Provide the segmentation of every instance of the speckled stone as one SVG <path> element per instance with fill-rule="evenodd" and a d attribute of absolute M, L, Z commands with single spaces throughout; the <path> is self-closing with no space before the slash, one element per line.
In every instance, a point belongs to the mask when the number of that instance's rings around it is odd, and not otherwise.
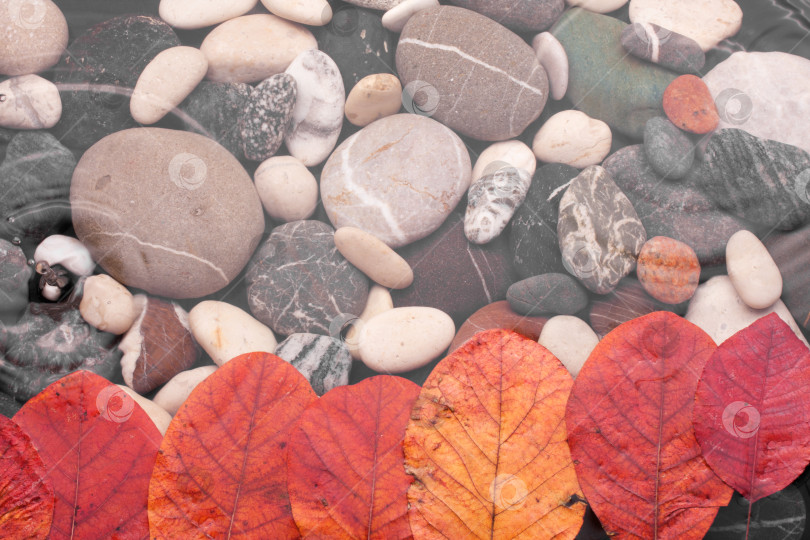
<path fill-rule="evenodd" d="M 659 236 L 648 239 L 642 248 L 638 258 L 637 273 L 639 280 L 644 288 L 651 296 L 660 301 L 669 304 L 679 304 L 690 299 L 697 288 L 700 275 L 700 265 L 694 250 L 686 244 L 670 238 Z"/>
<path fill-rule="evenodd" d="M 406 93 L 414 85 L 427 84 L 428 89 L 412 96 L 420 107 L 426 104 L 419 101 L 422 93 L 428 101 L 434 95 L 436 102 L 430 113 L 434 118 L 460 133 L 480 140 L 499 141 L 515 137 L 540 115 L 548 97 L 548 79 L 532 48 L 516 35 L 491 19 L 472 11 L 451 6 L 440 6 L 418 12 L 411 18 L 401 34 L 396 53 L 396 67 Z"/>
<path fill-rule="evenodd" d="M 598 294 L 605 294 L 611 291 L 621 279 L 635 268 L 636 259 L 647 237 L 644 227 L 630 202 L 602 167 L 594 166 L 585 169 L 570 185 L 561 199 L 557 229 L 563 260 L 567 270 L 580 280 L 590 290 Z"/>
<path fill-rule="evenodd" d="M 692 167 L 695 155 L 694 144 L 687 135 L 665 117 L 656 117 L 650 119 L 645 126 L 644 135 L 644 146 L 645 154 L 650 165 L 659 175 L 668 180 L 677 180 L 684 177 Z"/>
<path fill-rule="evenodd" d="M 47 129 L 53 127 L 61 117 L 62 105 L 58 89 L 53 83 L 36 75 L 22 75 L 0 82 L 0 96 L 4 96 L 0 102 L 0 127 L 16 129 Z"/>
<path fill-rule="evenodd" d="M 593 300 L 589 315 L 590 324 L 596 333 L 603 337 L 619 325 L 630 320 L 656 311 L 658 307 L 653 298 L 648 295 L 642 286 L 635 278 L 627 277 L 609 294 Z"/>
<path fill-rule="evenodd" d="M 284 224 L 273 229 L 269 237 L 251 259 L 246 273 L 248 304 L 254 316 L 279 334 L 310 333 L 330 335 L 330 325 L 341 313 L 360 313 L 366 301 L 369 285 L 368 279 L 339 253 L 334 243 L 334 231 L 328 224 L 311 220 L 303 220 Z"/>
<path fill-rule="evenodd" d="M 501 234 L 516 210 L 524 200 L 531 184 L 532 177 L 527 170 L 511 167 L 505 167 L 482 177 L 473 182 L 468 191 L 464 227 L 467 239 L 476 244 L 485 244 Z"/>
<path fill-rule="evenodd" d="M 573 315 L 586 307 L 589 299 L 587 293 L 574 278 L 567 274 L 553 273 L 530 277 L 512 284 L 507 291 L 507 299 L 511 308 L 516 312 L 523 315 L 558 314 Z"/>
<path fill-rule="evenodd" d="M 705 134 L 714 130 L 718 125 L 720 118 L 712 96 L 707 86 L 699 77 L 689 74 L 680 76 L 670 83 L 664 91 L 663 100 L 663 108 L 670 121 L 684 131 L 697 134 Z"/>
<path fill-rule="evenodd" d="M 226 83 L 203 81 L 197 87 L 179 107 L 183 113 L 180 117 L 183 122 L 184 129 L 206 136 L 218 142 L 234 155 L 240 158 L 244 155 L 241 146 L 241 136 L 239 126 L 239 118 L 247 104 L 251 93 L 251 87 L 245 83 Z"/>
<path fill-rule="evenodd" d="M 695 40 L 652 23 L 634 23 L 624 28 L 621 37 L 621 44 L 629 52 L 637 57 L 660 65 L 681 73 L 693 73 L 699 71 L 705 63 L 705 54 L 699 44 Z"/>
<path fill-rule="evenodd" d="M 282 72 L 263 81 L 252 90 L 239 118 L 239 124 L 244 155 L 249 160 L 260 161 L 270 158 L 275 154 L 281 145 L 292 115 L 297 93 L 297 87 L 294 77 Z"/>
<path fill-rule="evenodd" d="M 514 331 L 535 341 L 539 338 L 543 326 L 548 319 L 544 317 L 521 315 L 512 310 L 507 300 L 502 300 L 487 305 L 481 308 L 474 313 L 461 325 L 449 347 L 448 353 L 451 353 L 479 332 L 494 328 L 501 328 Z"/>
<path fill-rule="evenodd" d="M 506 3 L 500 0 L 450 0 L 457 6 L 475 11 L 517 31 L 530 31 L 539 32 L 547 29 L 562 15 L 566 3 L 562 0 L 514 0 Z"/>
<path fill-rule="evenodd" d="M 320 396 L 336 387 L 348 384 L 350 371 L 352 364 L 352 358 L 347 347 L 338 340 L 328 336 L 306 333 L 296 333 L 289 336 L 277 346 L 274 354 L 292 364 L 309 382 L 316 394 Z"/>

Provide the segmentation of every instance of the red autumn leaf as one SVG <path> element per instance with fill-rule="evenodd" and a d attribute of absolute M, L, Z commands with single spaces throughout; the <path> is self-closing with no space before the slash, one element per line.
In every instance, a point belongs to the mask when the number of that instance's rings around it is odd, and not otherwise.
<path fill-rule="evenodd" d="M 394 376 L 382 375 L 366 379 L 355 385 L 338 387 L 328 392 L 306 409 L 293 430 L 289 446 L 287 476 L 293 515 L 302 535 L 306 537 L 333 538 L 403 539 L 412 538 L 407 513 L 407 493 L 412 478 L 405 473 L 402 441 L 413 404 L 420 392 L 420 387 L 409 380 Z"/>
<path fill-rule="evenodd" d="M 300 535 L 292 517 L 286 483 L 286 449 L 291 429 L 302 412 L 317 397 L 308 382 L 293 366 L 273 354 L 257 352 L 239 355 L 221 367 L 197 386 L 178 411 L 167 430 L 157 459 L 149 488 L 149 519 L 152 538 L 254 538 L 271 539 L 296 538 Z"/>
<path fill-rule="evenodd" d="M 55 498 L 52 487 L 45 479 L 46 469 L 30 439 L 12 420 L 0 415 L 0 534 L 4 539 L 43 539 L 47 537 L 52 523 Z"/>
<path fill-rule="evenodd" d="M 543 539 L 574 538 L 582 525 L 585 509 L 566 440 L 565 405 L 572 383 L 571 375 L 549 351 L 534 341 L 507 330 L 489 330 L 478 334 L 438 364 L 426 381 L 414 406 L 403 444 L 407 471 L 414 475 L 414 482 L 408 492 L 410 523 L 414 538 Z"/>
<path fill-rule="evenodd" d="M 594 349 L 574 382 L 565 418 L 569 433 L 568 439 L 582 491 L 607 532 L 622 538 L 662 539 L 701 539 L 709 528 L 720 506 L 728 505 L 732 492 L 703 460 L 692 426 L 692 407 L 700 373 L 716 346 L 710 337 L 697 326 L 669 312 L 655 312 L 622 324 L 606 335 Z"/>
<path fill-rule="evenodd" d="M 776 313 L 761 318 L 722 343 L 705 366 L 697 391 L 693 416 L 696 435 L 708 463 L 722 479 L 750 501 L 754 502 L 786 487 L 802 472 L 810 461 L 810 402 L 806 399 L 810 386 L 810 351 Z"/>
<path fill-rule="evenodd" d="M 53 487 L 56 497 L 50 538 L 93 538 L 138 539 L 149 538 L 146 503 L 150 478 L 161 436 L 153 422 L 128 394 L 102 377 L 87 371 L 76 371 L 53 383 L 26 403 L 14 417 L 15 422 L 29 435 L 48 472 L 46 477 Z"/>

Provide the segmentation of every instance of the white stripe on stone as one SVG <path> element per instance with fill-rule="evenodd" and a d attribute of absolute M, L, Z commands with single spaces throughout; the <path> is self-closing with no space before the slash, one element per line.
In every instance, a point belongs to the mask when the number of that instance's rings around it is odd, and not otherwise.
<path fill-rule="evenodd" d="M 649 41 L 651 46 L 650 61 L 654 63 L 658 63 L 659 59 L 660 43 L 659 37 L 655 30 L 650 23 L 644 23 L 643 25 Z"/>

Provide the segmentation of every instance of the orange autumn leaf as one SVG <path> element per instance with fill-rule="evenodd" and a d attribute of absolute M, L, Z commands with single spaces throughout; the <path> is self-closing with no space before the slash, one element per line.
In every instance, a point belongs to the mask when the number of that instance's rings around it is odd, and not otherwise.
<path fill-rule="evenodd" d="M 556 357 L 538 343 L 510 331 L 497 329 L 481 332 L 438 364 L 426 381 L 414 407 L 403 444 L 407 471 L 415 477 L 409 493 L 411 529 L 415 538 L 544 539 L 574 538 L 582 525 L 585 508 L 566 441 L 565 408 L 573 379 Z"/>
<path fill-rule="evenodd" d="M 366 379 L 354 385 L 334 388 L 305 410 L 291 436 L 288 455 L 288 484 L 293 515 L 302 535 L 310 538 L 395 540 L 412 538 L 407 513 L 407 493 L 412 478 L 405 473 L 402 441 L 413 404 L 420 392 L 420 387 L 407 379 L 386 375 Z"/>
<path fill-rule="evenodd" d="M 317 397 L 308 382 L 293 366 L 273 354 L 256 352 L 241 355 L 226 363 L 197 386 L 178 411 L 167 430 L 157 458 L 149 487 L 149 522 L 152 539 L 220 538 L 271 539 L 298 538 L 298 530 L 292 518 L 286 483 L 286 449 L 290 430 L 302 412 Z"/>
<path fill-rule="evenodd" d="M 699 378 L 705 364 L 717 347 L 711 338 L 697 326 L 670 312 L 655 312 L 622 324 L 606 335 L 594 349 L 575 380 L 566 411 L 569 444 L 583 492 L 608 534 L 620 538 L 697 540 L 703 538 L 721 506 L 728 505 L 732 491 L 709 467 L 702 455 L 692 425 L 692 411 Z"/>

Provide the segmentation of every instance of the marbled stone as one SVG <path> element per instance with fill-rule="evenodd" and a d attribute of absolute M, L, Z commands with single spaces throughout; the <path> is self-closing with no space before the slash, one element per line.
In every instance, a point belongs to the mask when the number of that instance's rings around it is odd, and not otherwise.
<path fill-rule="evenodd" d="M 384 118 L 367 126 L 344 141 L 328 159 L 321 174 L 320 187 L 325 211 L 335 227 L 353 226 L 367 231 L 394 248 L 404 246 L 428 235 L 438 228 L 458 203 L 469 186 L 471 170 L 469 155 L 461 139 L 448 128 L 427 117 L 411 114 L 400 114 Z"/>
<path fill-rule="evenodd" d="M 530 277 L 512 284 L 507 291 L 507 299 L 511 308 L 517 313 L 524 315 L 556 314 L 573 315 L 586 307 L 589 299 L 587 293 L 574 278 L 567 274 L 549 273 Z"/>
<path fill-rule="evenodd" d="M 501 328 L 514 331 L 534 341 L 538 339 L 543 326 L 548 319 L 544 317 L 520 315 L 514 311 L 506 300 L 501 300 L 482 307 L 474 313 L 461 325 L 448 349 L 448 353 L 452 353 L 477 333 L 494 328 Z"/>
<path fill-rule="evenodd" d="M 9 75 L 13 76 L 39 73 L 51 67 L 58 62 L 68 42 L 68 25 L 64 15 L 57 5 L 49 0 L 5 0 L 0 7 L 0 43 L 0 75 Z"/>
<path fill-rule="evenodd" d="M 296 333 L 289 336 L 277 346 L 274 354 L 292 364 L 309 382 L 316 394 L 320 396 L 336 387 L 348 384 L 349 380 L 349 374 L 352 364 L 352 358 L 347 347 L 338 340 L 328 336 L 306 333 Z"/>
<path fill-rule="evenodd" d="M 567 96 L 577 108 L 591 117 L 604 121 L 614 129 L 632 138 L 641 139 L 646 121 L 659 115 L 664 89 L 677 76 L 670 71 L 628 55 L 620 43 L 620 37 L 626 25 L 617 19 L 578 8 L 574 8 L 565 12 L 550 32 L 561 42 L 568 55 L 569 77 Z"/>
<path fill-rule="evenodd" d="M 214 141 L 196 134 L 158 128 L 136 128 L 109 135 L 85 152 L 76 168 L 70 189 L 74 228 L 79 239 L 87 246 L 94 258 L 110 275 L 123 284 L 143 289 L 152 294 L 176 298 L 192 298 L 214 293 L 229 284 L 242 270 L 258 243 L 264 230 L 264 217 L 259 199 L 250 177 L 235 158 Z"/>
<path fill-rule="evenodd" d="M 295 79 L 287 73 L 281 73 L 272 76 L 263 81 L 252 90 L 239 118 L 239 124 L 243 150 L 245 158 L 256 161 L 260 161 L 270 158 L 277 152 L 283 141 L 285 133 L 292 117 L 297 95 L 297 87 Z"/>
<path fill-rule="evenodd" d="M 607 158 L 602 164 L 619 187 L 631 201 L 649 236 L 666 236 L 680 241 L 690 246 L 696 253 L 703 269 L 722 267 L 726 243 L 735 231 L 748 227 L 744 222 L 726 213 L 687 178 L 676 183 L 664 181 L 649 165 L 642 145 L 633 145 L 621 149 Z"/>
<path fill-rule="evenodd" d="M 314 26 L 322 26 L 330 22 L 333 14 L 332 9 L 327 0 L 260 0 L 265 8 L 273 14 L 291 21 L 302 24 Z"/>
<path fill-rule="evenodd" d="M 159 11 L 160 17 L 173 27 L 188 30 L 209 27 L 243 15 L 255 7 L 259 0 L 222 0 L 218 1 L 182 0 L 160 0 Z"/>
<path fill-rule="evenodd" d="M 451 0 L 452 3 L 460 7 L 475 11 L 505 26 L 518 31 L 530 31 L 539 32 L 547 29 L 561 16 L 565 8 L 565 2 L 561 0 L 514 0 L 510 2 L 505 2 L 498 0 Z"/>
<path fill-rule="evenodd" d="M 210 375 L 216 371 L 217 366 L 212 365 L 208 365 L 181 372 L 176 375 L 161 388 L 153 398 L 154 403 L 162 408 L 172 415 L 175 415 L 180 407 L 185 401 L 197 385 Z"/>
<path fill-rule="evenodd" d="M 630 0 L 629 17 L 632 23 L 653 23 L 694 39 L 704 51 L 708 51 L 724 39 L 732 36 L 738 32 L 742 24 L 743 12 L 739 5 L 733 0 L 681 0 L 677 2 L 661 2 L 657 0 Z"/>
<path fill-rule="evenodd" d="M 243 354 L 254 352 L 262 352 L 273 353 L 278 344 L 274 334 L 269 328 L 238 307 L 223 301 L 206 300 L 195 305 L 188 314 L 189 327 L 193 337 L 212 359 L 216 365 L 220 367 L 232 359 Z"/>
<path fill-rule="evenodd" d="M 513 217 L 509 234 L 509 240 L 512 262 L 517 273 L 522 278 L 527 278 L 535 275 L 565 271 L 559 247 L 557 225 L 560 199 L 570 183 L 579 173 L 578 169 L 562 164 L 549 164 L 536 169 L 531 186 L 524 202 L 517 210 Z"/>
<path fill-rule="evenodd" d="M 810 331 L 810 274 L 807 270 L 810 266 L 810 226 L 805 226 L 800 229 L 786 233 L 776 233 L 768 235 L 763 241 L 780 272 L 783 282 L 781 298 L 802 328 Z"/>
<path fill-rule="evenodd" d="M 392 32 L 400 33 L 409 19 L 417 12 L 426 9 L 435 7 L 439 5 L 439 0 L 404 0 L 384 13 L 381 20 L 384 27 Z"/>
<path fill-rule="evenodd" d="M 0 324 L 2 320 L 2 315 L 14 312 L 28 306 L 28 282 L 33 274 L 33 270 L 27 263 L 26 255 L 21 248 L 12 244 L 8 241 L 0 238 Z"/>
<path fill-rule="evenodd" d="M 537 161 L 532 149 L 522 142 L 517 140 L 495 142 L 487 147 L 479 154 L 472 171 L 472 181 L 474 182 L 484 176 L 492 174 L 502 169 L 511 167 L 525 170 L 532 177 L 536 169 Z"/>
<path fill-rule="evenodd" d="M 342 313 L 359 313 L 367 299 L 369 283 L 366 277 L 340 254 L 334 244 L 334 229 L 319 221 L 297 221 L 277 226 L 251 259 L 246 273 L 248 304 L 253 315 L 277 333 L 285 335 L 296 333 L 317 333 L 328 335 L 333 320 Z"/>
<path fill-rule="evenodd" d="M 330 57 L 321 51 L 315 49 L 305 51 L 296 57 L 285 71 L 296 82 L 297 92 L 294 109 L 284 139 L 289 152 L 307 166 L 314 166 L 323 162 L 333 150 L 340 134 L 342 126 L 345 102 L 345 91 L 338 67 Z"/>
<path fill-rule="evenodd" d="M 635 278 L 627 277 L 621 281 L 617 287 L 608 295 L 593 300 L 589 315 L 590 324 L 596 333 L 603 337 L 619 325 L 633 319 L 656 311 L 658 307 L 653 298 L 648 295 L 642 286 Z"/>
<path fill-rule="evenodd" d="M 532 177 L 525 169 L 510 167 L 504 167 L 491 174 L 483 176 L 472 183 L 467 193 L 467 205 L 464 222 L 465 235 L 469 241 L 478 244 L 486 244 L 501 234 L 512 217 L 517 207 L 522 204 L 531 185 Z"/>
<path fill-rule="evenodd" d="M 690 176 L 701 189 L 719 205 L 741 218 L 769 227 L 791 230 L 807 222 L 810 217 L 810 154 L 797 147 L 756 137 L 741 129 L 730 128 L 717 131 L 712 136 L 703 154 L 702 163 L 690 171 Z"/>
<path fill-rule="evenodd" d="M 555 100 L 560 100 L 565 96 L 568 86 L 568 70 L 569 70 L 567 53 L 561 43 L 549 32 L 542 32 L 534 37 L 532 41 L 532 46 L 539 62 L 546 72 L 549 79 L 550 96 Z"/>
<path fill-rule="evenodd" d="M 364 231 L 353 227 L 341 227 L 335 231 L 334 241 L 337 248 L 346 259 L 370 278 L 377 283 L 387 288 L 401 289 L 410 286 L 414 279 L 413 271 L 408 263 L 398 254 L 379 239 Z"/>
<path fill-rule="evenodd" d="M 714 130 L 719 122 L 719 116 L 712 96 L 707 86 L 700 78 L 690 74 L 680 76 L 666 87 L 663 97 L 663 108 L 670 121 L 684 131 L 697 134 L 705 134 Z"/>
<path fill-rule="evenodd" d="M 249 99 L 252 88 L 247 83 L 223 83 L 203 81 L 197 87 L 179 107 L 181 111 L 180 117 L 183 122 L 185 130 L 201 134 L 214 140 L 223 146 L 232 154 L 240 158 L 244 155 L 241 146 L 241 138 L 238 120 Z"/>
<path fill-rule="evenodd" d="M 782 277 L 776 264 L 767 249 L 757 237 L 749 231 L 741 230 L 736 233 L 730 238 L 726 248 L 726 263 L 729 277 L 740 298 L 750 307 L 754 309 L 763 309 L 768 307 L 778 300 L 782 293 Z"/>
<path fill-rule="evenodd" d="M 62 109 L 61 99 L 57 87 L 51 82 L 36 75 L 22 75 L 0 82 L 0 126 L 13 129 L 47 129 L 52 127 L 60 120 Z"/>
<path fill-rule="evenodd" d="M 533 50 L 515 34 L 491 19 L 472 11 L 451 6 L 442 6 L 417 12 L 410 20 L 401 35 L 396 54 L 396 66 L 406 94 L 418 86 L 423 91 L 409 94 L 423 112 L 427 104 L 424 100 L 435 100 L 435 107 L 429 107 L 433 117 L 460 133 L 480 140 L 497 141 L 515 137 L 540 115 L 548 96 L 548 79 Z"/>
<path fill-rule="evenodd" d="M 620 280 L 635 268 L 636 259 L 647 237 L 644 227 L 631 203 L 602 167 L 594 166 L 587 168 L 575 178 L 561 198 L 557 228 L 560 248 L 566 269 L 583 283 L 590 290 L 598 294 L 605 294 L 613 290 Z"/>
<path fill-rule="evenodd" d="M 700 274 L 700 265 L 694 250 L 686 244 L 670 238 L 657 236 L 649 239 L 642 247 L 637 264 L 637 276 L 644 289 L 655 299 L 668 304 L 679 304 L 688 300 L 692 297 L 698 285 Z"/>
<path fill-rule="evenodd" d="M 644 132 L 644 150 L 649 164 L 655 172 L 665 179 L 670 180 L 677 180 L 683 178 L 689 171 L 693 165 L 695 153 L 695 146 L 687 135 L 665 117 L 654 117 L 647 122 Z"/>
<path fill-rule="evenodd" d="M 221 24 L 209 33 L 201 44 L 200 49 L 208 60 L 207 79 L 219 82 L 240 82 L 249 83 L 261 81 L 284 71 L 297 56 L 304 51 L 317 48 L 317 43 L 311 32 L 304 27 L 271 14 L 260 13 L 233 18 Z"/>
<path fill-rule="evenodd" d="M 62 102 L 62 117 L 52 131 L 62 143 L 72 147 L 87 148 L 105 136 L 136 125 L 130 114 L 130 93 L 146 66 L 162 51 L 180 45 L 179 39 L 169 25 L 154 16 L 129 15 L 116 17 L 94 26 L 72 41 L 66 54 L 57 65 L 54 80 L 57 86 L 66 88 L 60 91 Z"/>
<path fill-rule="evenodd" d="M 485 305 L 506 298 L 506 291 L 515 278 L 507 243 L 502 236 L 485 245 L 470 244 L 463 233 L 463 217 L 454 211 L 436 231 L 426 238 L 397 250 L 414 270 L 414 282 L 409 288 L 391 291 L 395 307 L 412 306 L 427 306 L 436 308 L 449 314 L 458 326 L 478 309 Z"/>
<path fill-rule="evenodd" d="M 592 351 L 599 342 L 599 338 L 590 326 L 580 318 L 568 315 L 559 315 L 549 319 L 544 326 L 538 339 L 538 343 L 549 350 L 566 368 L 572 376 L 576 377 Z"/>
<path fill-rule="evenodd" d="M 700 71 L 705 63 L 705 54 L 698 43 L 693 39 L 655 24 L 649 23 L 634 23 L 624 28 L 621 37 L 621 44 L 630 53 L 637 57 L 665 67 L 680 73 L 692 73 Z"/>
<path fill-rule="evenodd" d="M 308 219 L 315 211 L 318 202 L 319 188 L 317 181 L 308 168 L 299 160 L 291 156 L 276 156 L 262 162 L 256 170 L 254 177 L 254 182 L 260 199 L 265 210 L 270 217 L 277 221 L 286 222 Z"/>
<path fill-rule="evenodd" d="M 543 124 L 533 139 L 532 148 L 535 155 L 540 161 L 556 163 L 564 163 L 580 169 L 601 163 L 610 151 L 612 142 L 612 134 L 609 126 L 600 120 L 591 118 L 583 112 L 574 110 L 564 110 L 554 115 Z"/>
<path fill-rule="evenodd" d="M 758 500 L 751 505 L 749 518 L 749 501 L 735 492 L 727 506 L 720 507 L 711 526 L 704 536 L 704 540 L 737 540 L 746 536 L 751 540 L 801 540 L 805 534 L 807 512 L 805 500 L 799 488 L 791 484 L 780 491 Z"/>
<path fill-rule="evenodd" d="M 360 80 L 350 91 L 345 104 L 345 117 L 354 125 L 363 127 L 378 119 L 395 114 L 399 111 L 402 105 L 402 87 L 397 77 L 386 73 L 369 75 Z"/>

